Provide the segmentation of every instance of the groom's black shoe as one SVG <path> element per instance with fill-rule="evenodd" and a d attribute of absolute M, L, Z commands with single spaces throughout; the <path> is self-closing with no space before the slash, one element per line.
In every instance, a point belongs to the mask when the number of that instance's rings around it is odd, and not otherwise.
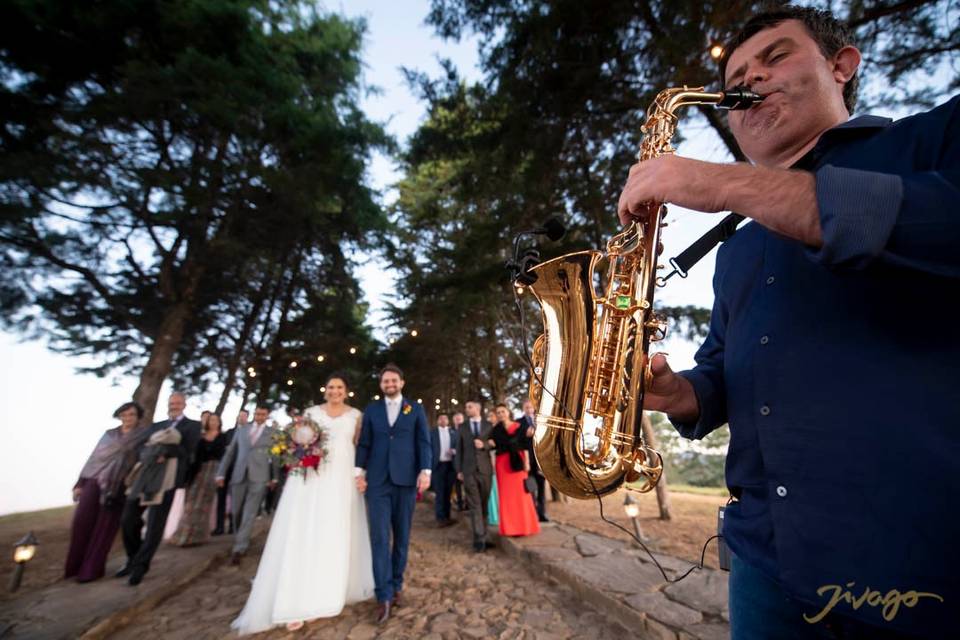
<path fill-rule="evenodd" d="M 379 625 L 386 623 L 390 616 L 391 610 L 391 601 L 387 601 L 379 604 L 378 610 L 377 623 Z"/>

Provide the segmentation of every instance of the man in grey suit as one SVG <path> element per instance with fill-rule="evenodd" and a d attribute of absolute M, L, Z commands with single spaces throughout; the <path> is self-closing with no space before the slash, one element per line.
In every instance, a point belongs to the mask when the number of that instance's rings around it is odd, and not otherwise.
<path fill-rule="evenodd" d="M 492 425 L 481 417 L 481 406 L 479 402 L 471 401 L 466 404 L 467 418 L 460 427 L 459 432 L 458 455 L 454 458 L 458 478 L 463 482 L 464 490 L 469 509 L 474 551 L 483 553 L 487 546 L 487 512 L 492 480 L 493 468 L 491 463 L 489 439 Z"/>
<path fill-rule="evenodd" d="M 276 486 L 279 475 L 279 465 L 271 459 L 269 452 L 272 445 L 275 429 L 266 424 L 271 410 L 265 406 L 256 406 L 253 422 L 236 427 L 234 436 L 219 465 L 216 480 L 218 487 L 224 486 L 228 469 L 233 465 L 233 472 L 230 479 L 231 498 L 234 513 L 241 512 L 241 520 L 235 530 L 235 539 L 230 562 L 237 564 L 248 549 L 253 525 L 267 488 Z"/>

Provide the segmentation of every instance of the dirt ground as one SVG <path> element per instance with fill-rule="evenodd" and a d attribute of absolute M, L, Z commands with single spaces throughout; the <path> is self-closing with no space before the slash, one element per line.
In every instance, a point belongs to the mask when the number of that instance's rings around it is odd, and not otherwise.
<path fill-rule="evenodd" d="M 0 577 L 0 602 L 15 597 L 5 589 L 13 569 L 12 556 L 14 543 L 32 530 L 39 540 L 37 554 L 27 567 L 17 597 L 50 585 L 61 579 L 68 545 L 73 506 L 54 509 L 0 516 Z M 698 562 L 704 542 L 715 533 L 718 506 L 725 503 L 725 498 L 677 492 L 670 492 L 672 519 L 668 521 L 659 521 L 655 494 L 634 494 L 640 505 L 640 522 L 643 534 L 650 539 L 649 546 L 652 550 L 673 555 L 693 563 Z M 629 535 L 600 520 L 600 511 L 596 501 L 569 500 L 565 503 L 548 502 L 548 516 L 553 520 L 614 539 L 629 540 Z M 604 512 L 608 518 L 632 531 L 632 523 L 625 517 L 623 506 L 625 494 L 621 492 L 604 498 Z M 716 541 L 707 548 L 706 566 L 717 567 Z M 119 553 L 121 546 L 119 536 L 111 553 Z"/>
<path fill-rule="evenodd" d="M 0 581 L 0 601 L 10 600 L 15 596 L 6 589 L 15 565 L 12 561 L 15 543 L 32 530 L 39 541 L 35 556 L 26 566 L 20 588 L 16 595 L 20 596 L 54 583 L 62 578 L 67 550 L 69 543 L 70 525 L 74 507 L 62 507 L 42 511 L 18 513 L 0 517 Z"/>
<path fill-rule="evenodd" d="M 648 545 L 651 550 L 672 555 L 696 564 L 699 560 L 704 543 L 716 532 L 718 507 L 726 503 L 726 497 L 676 492 L 670 492 L 671 521 L 660 520 L 656 497 L 653 493 L 645 494 L 632 493 L 640 505 L 639 520 L 642 532 L 650 541 Z M 610 538 L 630 541 L 630 536 L 600 519 L 600 508 L 597 501 L 566 500 L 568 502 L 547 502 L 547 514 L 550 519 Z M 603 498 L 603 510 L 606 517 L 632 532 L 634 527 L 624 512 L 625 490 Z M 705 565 L 718 569 L 716 539 L 707 546 Z"/>

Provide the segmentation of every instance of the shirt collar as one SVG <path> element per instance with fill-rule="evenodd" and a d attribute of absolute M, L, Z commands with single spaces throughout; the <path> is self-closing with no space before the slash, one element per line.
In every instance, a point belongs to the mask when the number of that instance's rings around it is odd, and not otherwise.
<path fill-rule="evenodd" d="M 824 132 L 811 150 L 794 164 L 792 168 L 810 170 L 818 166 L 828 152 L 837 144 L 859 138 L 866 138 L 889 126 L 894 121 L 890 118 L 870 115 L 863 115 L 848 120 Z"/>

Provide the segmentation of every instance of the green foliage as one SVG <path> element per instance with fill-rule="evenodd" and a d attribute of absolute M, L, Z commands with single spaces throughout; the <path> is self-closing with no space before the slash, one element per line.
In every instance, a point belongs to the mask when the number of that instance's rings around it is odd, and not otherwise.
<path fill-rule="evenodd" d="M 672 487 L 675 482 L 700 487 L 725 487 L 724 474 L 727 449 L 729 442 L 729 428 L 725 424 L 701 440 L 692 442 L 683 439 L 662 413 L 651 412 L 650 415 L 659 450 L 664 460 L 665 473 Z"/>
<path fill-rule="evenodd" d="M 353 310 L 359 297 L 341 246 L 372 246 L 370 231 L 385 229 L 386 222 L 363 178 L 370 149 L 390 146 L 384 132 L 359 112 L 360 47 L 364 24 L 318 13 L 308 2 L 244 0 L 114 1 L 73 4 L 43 0 L 6 2 L 0 10 L 0 113 L 5 123 L 0 138 L 0 242 L 4 246 L 2 286 L 5 324 L 45 337 L 55 350 L 98 357 L 97 374 L 142 371 L 144 383 L 155 388 L 172 369 L 179 381 L 203 385 L 208 373 L 257 353 L 284 354 L 318 327 L 306 326 L 310 304 L 324 297 L 318 286 L 342 291 L 351 334 L 366 335 Z M 284 333 L 269 329 L 283 306 Z M 243 331 L 247 316 L 264 331 Z M 279 282 L 278 296 L 260 295 Z M 275 298 L 278 305 L 266 314 L 266 302 Z M 343 328 L 343 317 L 327 324 Z"/>

